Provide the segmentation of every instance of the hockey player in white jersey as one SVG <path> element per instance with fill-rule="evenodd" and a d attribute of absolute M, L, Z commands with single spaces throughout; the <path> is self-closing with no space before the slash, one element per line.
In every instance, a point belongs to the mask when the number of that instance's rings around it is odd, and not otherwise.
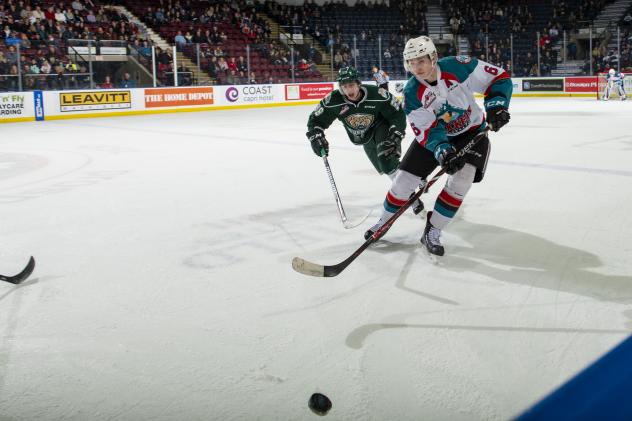
<path fill-rule="evenodd" d="M 627 98 L 624 88 L 624 77 L 625 75 L 619 72 L 615 71 L 615 69 L 610 69 L 606 77 L 607 83 L 604 90 L 603 99 L 608 101 L 613 90 L 615 89 L 621 100 L 626 100 Z"/>
<path fill-rule="evenodd" d="M 444 249 L 440 241 L 441 234 L 455 215 L 473 183 L 483 180 L 489 154 L 489 140 L 485 135 L 463 157 L 457 153 L 476 136 L 487 128 L 497 131 L 509 122 L 510 116 L 508 109 L 513 87 L 510 77 L 503 69 L 485 62 L 465 56 L 439 58 L 436 49 L 430 37 L 422 36 L 408 40 L 403 52 L 404 66 L 413 76 L 408 81 L 404 89 L 404 109 L 409 123 L 416 137 L 401 162 L 397 174 L 385 198 L 383 212 L 378 222 L 365 233 L 365 238 L 372 236 L 408 199 L 417 186 L 439 165 L 449 174 L 446 184 L 436 200 L 433 212 L 428 212 L 426 225 L 420 241 L 431 254 L 444 255 Z M 484 94 L 485 115 L 474 99 L 474 91 Z"/>

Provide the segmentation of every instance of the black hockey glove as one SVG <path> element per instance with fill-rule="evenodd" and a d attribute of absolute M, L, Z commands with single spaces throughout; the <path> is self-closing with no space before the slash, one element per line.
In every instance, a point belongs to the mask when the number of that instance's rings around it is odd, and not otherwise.
<path fill-rule="evenodd" d="M 328 156 L 329 149 L 329 145 L 324 133 L 322 129 L 318 128 L 314 128 L 306 133 L 306 135 L 311 144 L 312 149 L 316 155 L 320 157 L 324 156 Z"/>
<path fill-rule="evenodd" d="M 390 158 L 391 157 L 399 158 L 401 155 L 401 144 L 404 134 L 397 129 L 393 128 L 389 130 L 389 133 L 386 139 L 377 145 L 377 151 L 378 157 Z"/>
<path fill-rule="evenodd" d="M 435 157 L 441 166 L 443 168 L 444 168 L 449 175 L 453 175 L 464 167 L 465 163 L 465 156 L 458 156 L 456 149 L 452 145 L 443 143 L 439 145 L 435 151 Z"/>
<path fill-rule="evenodd" d="M 499 108 L 487 109 L 487 121 L 490 127 L 490 130 L 497 132 L 502 127 L 508 123 L 510 119 L 510 115 L 509 111 L 505 108 Z"/>

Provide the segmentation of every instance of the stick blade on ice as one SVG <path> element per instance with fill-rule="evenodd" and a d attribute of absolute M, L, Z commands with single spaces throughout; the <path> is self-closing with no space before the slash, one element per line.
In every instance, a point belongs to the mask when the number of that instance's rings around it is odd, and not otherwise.
<path fill-rule="evenodd" d="M 0 275 L 0 281 L 2 281 L 14 284 L 19 284 L 30 276 L 33 271 L 35 267 L 35 259 L 31 256 L 26 266 L 21 272 L 16 275 L 12 276 Z"/>
<path fill-rule="evenodd" d="M 292 268 L 296 271 L 303 274 L 311 276 L 320 277 L 324 277 L 324 266 L 313 263 L 303 259 L 299 257 L 294 257 L 292 261 Z"/>

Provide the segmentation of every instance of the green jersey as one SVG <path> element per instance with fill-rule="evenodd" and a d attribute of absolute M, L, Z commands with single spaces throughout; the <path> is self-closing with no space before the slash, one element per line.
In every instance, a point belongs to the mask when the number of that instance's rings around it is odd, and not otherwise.
<path fill-rule="evenodd" d="M 326 130 L 336 118 L 342 122 L 351 141 L 355 144 L 362 145 L 372 140 L 375 134 L 375 129 L 386 124 L 404 134 L 406 126 L 406 117 L 399 100 L 384 89 L 375 86 L 361 85 L 360 89 L 364 92 L 362 99 L 356 103 L 351 102 L 338 90 L 333 91 L 321 101 L 313 112 L 309 115 L 308 127 L 310 131 L 316 127 Z"/>

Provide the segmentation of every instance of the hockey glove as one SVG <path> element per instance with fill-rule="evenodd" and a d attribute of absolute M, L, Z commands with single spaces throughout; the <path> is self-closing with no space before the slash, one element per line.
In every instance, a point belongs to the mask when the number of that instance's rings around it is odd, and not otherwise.
<path fill-rule="evenodd" d="M 324 156 L 328 156 L 329 149 L 329 145 L 324 133 L 322 129 L 318 128 L 314 128 L 306 133 L 307 138 L 310 142 L 312 149 L 315 154 L 320 157 Z"/>
<path fill-rule="evenodd" d="M 404 134 L 396 128 L 391 128 L 386 139 L 377 145 L 377 149 L 378 157 L 388 158 L 392 157 L 399 158 L 401 155 L 401 144 Z"/>
<path fill-rule="evenodd" d="M 447 143 L 443 143 L 438 145 L 434 153 L 435 157 L 441 166 L 443 168 L 444 168 L 449 175 L 452 175 L 459 171 L 464 167 L 465 163 L 465 156 L 458 156 L 456 149 L 451 144 Z"/>
<path fill-rule="evenodd" d="M 509 111 L 505 108 L 500 107 L 500 108 L 487 109 L 487 121 L 490 127 L 490 130 L 497 132 L 502 127 L 508 123 L 510 119 L 510 115 Z"/>

